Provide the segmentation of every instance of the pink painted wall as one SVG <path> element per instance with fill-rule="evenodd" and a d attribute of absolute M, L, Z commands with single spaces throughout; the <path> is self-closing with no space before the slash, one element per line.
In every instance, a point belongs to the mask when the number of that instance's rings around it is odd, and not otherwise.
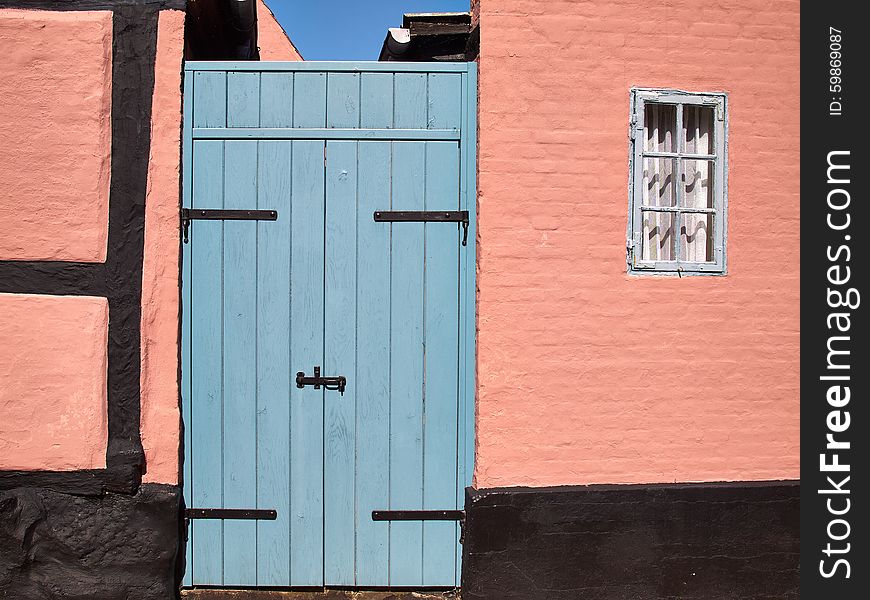
<path fill-rule="evenodd" d="M 111 132 L 112 12 L 61 12 L 2 9 L 0 13 L 0 46 L 5 50 L 0 72 L 0 260 L 46 260 L 100 262 L 106 259 Z M 0 294 L 0 470 L 66 470 L 104 468 L 107 440 L 106 395 L 108 307 L 105 298 Z"/>
<path fill-rule="evenodd" d="M 180 430 L 178 371 L 179 295 L 179 203 L 181 103 L 180 87 L 184 38 L 184 12 L 164 9 L 159 15 L 151 129 L 151 144 L 145 218 L 145 248 L 143 268 L 141 382 L 141 434 L 146 460 L 146 471 L 143 482 L 178 483 Z"/>
<path fill-rule="evenodd" d="M 180 420 L 178 375 L 179 287 L 179 182 L 181 162 L 180 145 L 182 98 L 180 93 L 183 51 L 184 15 L 178 11 L 164 10 L 159 17 L 154 91 L 152 109 L 152 137 L 146 202 L 145 249 L 143 269 L 141 384 L 141 436 L 147 462 L 143 482 L 176 484 L 179 479 Z M 302 60 L 300 56 L 263 1 L 258 6 L 259 44 L 262 60 Z"/>
<path fill-rule="evenodd" d="M 7 61 L 0 63 L 0 97 L 15 99 L 0 107 L 0 260 L 53 260 L 102 261 L 106 259 L 111 101 L 111 12 L 63 12 L 0 10 L 0 42 L 15 50 Z M 0 469 L 69 469 L 105 467 L 106 445 L 106 336 L 108 316 L 105 299 L 0 294 Z M 159 17 L 146 204 L 141 331 L 141 434 L 146 460 L 145 482 L 178 483 L 179 475 L 180 424 L 178 382 L 180 129 L 184 12 L 165 9 Z M 264 4 L 260 12 L 260 44 L 266 59 L 302 60 Z"/>
<path fill-rule="evenodd" d="M 179 293 L 179 193 L 182 98 L 180 93 L 184 36 L 184 13 L 165 9 L 159 16 L 155 81 L 152 109 L 152 136 L 146 202 L 145 248 L 143 271 L 141 384 L 141 434 L 146 460 L 145 482 L 176 484 L 179 479 L 180 420 L 178 371 Z M 259 44 L 262 60 L 301 60 L 301 57 L 268 8 L 261 0 L 258 6 Z"/>
<path fill-rule="evenodd" d="M 4 50 L 0 64 L 0 239 L 0 260 L 48 260 L 102 262 L 106 257 L 108 198 L 110 174 L 110 144 L 112 16 L 110 11 L 81 12 L 77 11 L 61 12 L 2 9 L 0 13 L 0 47 Z"/>
<path fill-rule="evenodd" d="M 302 57 L 282 27 L 275 18 L 267 4 L 262 0 L 258 0 L 257 10 L 258 28 L 258 44 L 260 52 L 260 59 L 265 61 L 278 60 L 301 61 Z"/>
<path fill-rule="evenodd" d="M 0 259 L 106 260 L 111 79 L 111 13 L 27 11 L 4 10 L 0 12 L 0 40 L 23 50 L 10 61 L 0 63 L 0 92 L 17 94 L 19 107 L 0 106 L 0 130 L 20 143 L 0 146 Z M 2 295 L 0 315 L 0 469 L 65 469 L 105 467 L 106 445 L 106 392 L 105 388 L 107 311 L 105 299 L 58 297 Z M 178 483 L 180 420 L 178 406 L 179 239 L 178 235 L 181 105 L 181 61 L 183 54 L 184 13 L 180 11 L 162 11 L 159 20 L 152 121 L 152 142 L 146 201 L 145 250 L 143 268 L 141 383 L 141 434 L 146 456 L 145 482 Z M 69 45 L 57 45 L 57 39 L 70 40 Z M 15 89 L 22 77 L 26 84 Z M 94 301 L 102 312 L 95 314 Z"/>
<path fill-rule="evenodd" d="M 799 2 L 779 0 L 731 0 L 705 4 L 688 0 L 660 3 L 627 0 L 548 2 L 533 0 L 480 0 L 479 226 L 478 399 L 476 484 L 481 486 L 779 479 L 799 477 Z M 730 115 L 728 276 L 722 277 L 642 277 L 626 275 L 625 257 L 628 193 L 628 117 L 631 86 L 729 92 Z"/>
<path fill-rule="evenodd" d="M 106 391 L 108 304 L 104 298 L 0 294 L 0 470 L 67 470 L 104 468 L 107 442 Z"/>

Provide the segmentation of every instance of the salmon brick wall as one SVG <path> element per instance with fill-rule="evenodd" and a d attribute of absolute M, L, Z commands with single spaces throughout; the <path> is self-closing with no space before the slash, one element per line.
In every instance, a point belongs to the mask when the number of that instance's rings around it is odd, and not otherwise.
<path fill-rule="evenodd" d="M 111 11 L 37 11 L 5 9 L 0 10 L 0 40 L 14 49 L 0 67 L 0 96 L 11 101 L 0 104 L 0 260 L 103 262 L 107 257 L 111 130 L 112 39 L 113 27 Z M 66 470 L 106 467 L 106 322 L 93 324 L 77 312 L 81 298 L 0 295 L 0 332 L 7 347 L 0 349 L 0 470 Z M 182 106 L 181 85 L 185 13 L 178 10 L 160 10 L 158 19 L 145 212 L 145 238 L 142 271 L 140 383 L 140 430 L 145 458 L 143 482 L 176 484 L 179 480 L 181 431 L 178 382 L 179 288 L 179 216 Z M 261 2 L 260 47 L 267 58 L 297 60 L 302 59 L 265 4 Z M 73 344 L 77 318 L 81 343 L 65 362 L 63 344 Z M 22 356 L 19 343 L 31 344 L 34 350 Z M 51 326 L 66 327 L 55 337 Z M 69 378 L 68 390 L 60 383 Z"/>
<path fill-rule="evenodd" d="M 113 24 L 111 11 L 32 11 L 0 9 L 0 39 L 16 49 L 0 67 L 0 96 L 13 99 L 0 107 L 1 156 L 0 179 L 0 260 L 104 262 L 107 257 Z M 0 294 L 0 470 L 68 470 L 105 468 L 107 444 L 107 366 L 108 304 L 106 298 Z M 178 386 L 179 281 L 179 212 L 181 101 L 181 65 L 184 41 L 184 11 L 164 10 L 159 12 L 151 120 L 151 140 L 145 208 L 145 244 L 142 276 L 140 402 L 140 423 L 146 463 L 143 481 L 176 484 L 179 479 L 180 420 Z M 113 252 L 134 250 L 126 246 Z"/>
<path fill-rule="evenodd" d="M 4 55 L 0 63 L 0 260 L 45 260 L 103 262 L 106 258 L 111 135 L 112 15 L 111 11 L 74 11 L 64 12 L 0 9 L 0 44 Z"/>
<path fill-rule="evenodd" d="M 179 301 L 180 235 L 179 231 L 182 103 L 181 88 L 185 13 L 175 10 L 161 10 L 158 20 L 154 89 L 152 99 L 151 140 L 145 208 L 145 244 L 143 260 L 142 310 L 141 317 L 141 436 L 146 462 L 143 482 L 176 484 L 179 480 L 179 449 L 181 437 L 181 426 L 179 404 Z"/>
<path fill-rule="evenodd" d="M 788 479 L 799 478 L 799 1 L 735 0 L 713 3 L 696 2 L 480 0 L 479 197 L 478 400 L 476 486 L 491 486 Z M 729 100 L 728 273 L 725 277 L 638 276 L 626 274 L 626 230 L 628 215 L 629 97 L 633 86 L 727 92 Z"/>
<path fill-rule="evenodd" d="M 14 294 L 0 294 L 0 470 L 68 470 L 104 468 L 106 463 L 107 428 L 106 403 L 108 304 L 105 298 Z"/>
<path fill-rule="evenodd" d="M 102 263 L 107 255 L 110 166 L 113 25 L 111 11 L 53 11 L 4 9 L 0 11 L 0 46 L 5 50 L 0 66 L 0 261 L 63 261 Z M 108 303 L 105 297 L 4 293 L 0 295 L 0 470 L 69 470 L 106 468 L 107 432 L 107 373 Z"/>

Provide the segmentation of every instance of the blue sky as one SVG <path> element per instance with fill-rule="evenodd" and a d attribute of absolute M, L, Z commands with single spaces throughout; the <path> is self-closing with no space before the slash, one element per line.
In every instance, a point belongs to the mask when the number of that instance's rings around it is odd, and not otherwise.
<path fill-rule="evenodd" d="M 376 60 L 388 28 L 401 26 L 403 13 L 430 12 L 461 12 L 469 10 L 469 0 L 264 0 L 306 60 Z"/>

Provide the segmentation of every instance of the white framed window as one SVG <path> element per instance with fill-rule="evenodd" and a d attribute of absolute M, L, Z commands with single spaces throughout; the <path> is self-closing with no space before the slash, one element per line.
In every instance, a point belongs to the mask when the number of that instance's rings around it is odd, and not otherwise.
<path fill-rule="evenodd" d="M 690 93 L 673 89 L 632 89 L 631 103 L 630 208 L 627 246 L 629 271 L 633 273 L 722 274 L 726 273 L 727 207 L 727 96 L 723 93 Z"/>

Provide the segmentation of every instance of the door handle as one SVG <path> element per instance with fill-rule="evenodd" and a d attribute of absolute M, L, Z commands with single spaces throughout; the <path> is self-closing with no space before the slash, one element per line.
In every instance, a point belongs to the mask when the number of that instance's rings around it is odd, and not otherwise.
<path fill-rule="evenodd" d="M 332 390 L 339 391 L 342 396 L 346 388 L 346 378 L 343 376 L 321 376 L 321 368 L 315 365 L 313 376 L 307 376 L 301 371 L 296 373 L 296 384 L 297 388 L 303 388 L 308 385 L 312 385 L 314 389 L 320 389 L 322 387 L 327 390 Z"/>

